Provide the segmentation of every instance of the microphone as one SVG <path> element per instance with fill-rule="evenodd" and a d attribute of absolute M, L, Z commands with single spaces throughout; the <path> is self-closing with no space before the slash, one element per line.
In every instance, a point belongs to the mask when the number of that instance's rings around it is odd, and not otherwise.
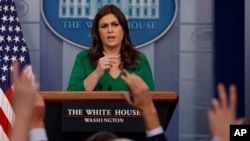
<path fill-rule="evenodd" d="M 98 90 L 101 91 L 102 91 L 102 87 L 101 83 L 98 87 Z"/>
<path fill-rule="evenodd" d="M 111 91 L 112 90 L 112 86 L 110 85 L 108 85 L 108 91 Z"/>

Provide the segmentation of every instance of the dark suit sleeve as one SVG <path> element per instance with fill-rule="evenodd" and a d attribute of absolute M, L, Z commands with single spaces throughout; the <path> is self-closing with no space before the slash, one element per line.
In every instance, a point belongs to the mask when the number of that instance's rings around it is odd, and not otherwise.
<path fill-rule="evenodd" d="M 161 133 L 161 134 L 156 135 L 148 138 L 147 141 L 167 141 L 167 139 L 165 135 L 163 134 L 165 133 Z"/>

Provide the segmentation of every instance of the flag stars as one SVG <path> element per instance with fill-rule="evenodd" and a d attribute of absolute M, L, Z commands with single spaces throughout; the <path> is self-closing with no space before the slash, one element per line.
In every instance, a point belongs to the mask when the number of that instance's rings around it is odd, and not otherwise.
<path fill-rule="evenodd" d="M 2 69 L 3 73 L 4 72 L 8 71 L 8 69 L 6 65 L 3 65 L 1 69 Z"/>
<path fill-rule="evenodd" d="M 9 43 L 10 42 L 12 41 L 12 40 L 11 36 L 8 35 L 7 39 Z"/>
<path fill-rule="evenodd" d="M 13 62 L 17 61 L 17 57 L 16 56 L 12 56 L 11 58 L 12 62 Z"/>
<path fill-rule="evenodd" d="M 12 16 L 10 16 L 9 19 L 10 22 L 13 22 L 14 21 L 14 17 Z"/>
<path fill-rule="evenodd" d="M 15 11 L 15 7 L 13 6 L 10 7 L 11 12 Z"/>
<path fill-rule="evenodd" d="M 18 26 L 17 25 L 15 29 L 17 33 L 21 31 L 21 28 Z"/>
<path fill-rule="evenodd" d="M 24 37 L 23 36 L 22 41 L 25 43 L 26 42 Z"/>
<path fill-rule="evenodd" d="M 19 61 L 22 62 L 20 63 L 25 62 L 25 57 L 24 56 L 20 56 Z"/>
<path fill-rule="evenodd" d="M 6 26 L 2 25 L 0 29 L 2 32 L 6 31 Z"/>
<path fill-rule="evenodd" d="M 19 18 L 17 17 L 16 16 L 16 21 L 19 22 Z"/>
<path fill-rule="evenodd" d="M 17 52 L 18 51 L 18 47 L 16 46 L 14 46 L 13 49 L 14 52 Z"/>
<path fill-rule="evenodd" d="M 4 36 L 0 35 L 0 44 L 3 40 L 4 42 Z"/>
<path fill-rule="evenodd" d="M 0 0 L 0 73 L 0 85 L 1 89 L 5 92 L 10 86 L 10 71 L 13 71 L 13 66 L 11 65 L 14 61 L 18 62 L 23 65 L 22 66 L 30 63 L 29 56 L 29 51 L 25 42 L 20 24 L 19 21 L 21 20 L 16 16 L 18 16 L 16 12 L 16 8 L 14 4 L 14 0 Z"/>
<path fill-rule="evenodd" d="M 27 51 L 26 46 L 22 46 L 21 50 L 23 51 L 21 52 L 26 52 Z"/>
<path fill-rule="evenodd" d="M 2 15 L 4 16 L 1 18 L 3 22 L 7 21 L 8 20 L 6 15 Z"/>
<path fill-rule="evenodd" d="M 13 30 L 13 27 L 11 26 L 9 26 L 8 30 L 10 34 Z"/>
<path fill-rule="evenodd" d="M 11 65 L 9 69 L 10 69 L 11 73 L 12 72 L 14 68 L 13 69 L 13 65 Z"/>
<path fill-rule="evenodd" d="M 6 81 L 6 76 L 4 75 L 3 74 L 1 78 L 0 78 L 2 81 L 2 82 Z"/>
<path fill-rule="evenodd" d="M 7 55 L 6 54 L 3 58 L 4 61 L 7 62 L 9 61 L 9 56 Z"/>
<path fill-rule="evenodd" d="M 15 40 L 16 43 L 20 41 L 19 38 L 19 36 L 15 36 L 14 40 Z"/>
<path fill-rule="evenodd" d="M 6 52 L 9 52 L 10 50 L 10 46 L 7 45 L 5 48 Z"/>
<path fill-rule="evenodd" d="M 8 6 L 6 4 L 3 9 L 5 12 L 8 11 Z"/>

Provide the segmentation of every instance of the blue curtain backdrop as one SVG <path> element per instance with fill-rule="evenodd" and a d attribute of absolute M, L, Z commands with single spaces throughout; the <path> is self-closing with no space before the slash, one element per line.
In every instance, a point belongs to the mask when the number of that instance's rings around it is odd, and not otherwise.
<path fill-rule="evenodd" d="M 245 95 L 244 72 L 244 42 L 245 44 L 244 37 L 244 11 L 245 13 L 244 6 L 244 0 L 214 0 L 214 43 L 215 51 L 214 58 L 215 72 L 214 70 L 215 78 L 215 91 L 217 82 L 223 82 L 227 87 L 231 84 L 236 84 L 238 92 L 238 116 L 245 116 L 245 106 L 244 108 L 245 103 L 244 99 Z M 215 95 L 217 98 L 217 91 Z"/>

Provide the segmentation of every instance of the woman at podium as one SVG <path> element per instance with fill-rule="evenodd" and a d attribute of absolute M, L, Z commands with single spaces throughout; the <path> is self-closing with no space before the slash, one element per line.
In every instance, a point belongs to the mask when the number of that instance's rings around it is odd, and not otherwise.
<path fill-rule="evenodd" d="M 124 81 L 121 79 L 122 71 L 124 68 L 129 72 L 137 75 L 143 79 L 148 86 L 151 91 L 155 90 L 154 89 L 154 83 L 151 68 L 146 56 L 141 52 L 137 51 L 132 44 L 129 32 L 128 24 L 126 18 L 119 8 L 113 5 L 106 5 L 99 10 L 94 19 L 92 25 L 92 29 L 91 33 L 92 37 L 92 45 L 89 49 L 79 52 L 76 57 L 69 81 L 67 89 L 69 91 L 118 91 L 122 90 L 126 91 L 128 88 Z"/>

